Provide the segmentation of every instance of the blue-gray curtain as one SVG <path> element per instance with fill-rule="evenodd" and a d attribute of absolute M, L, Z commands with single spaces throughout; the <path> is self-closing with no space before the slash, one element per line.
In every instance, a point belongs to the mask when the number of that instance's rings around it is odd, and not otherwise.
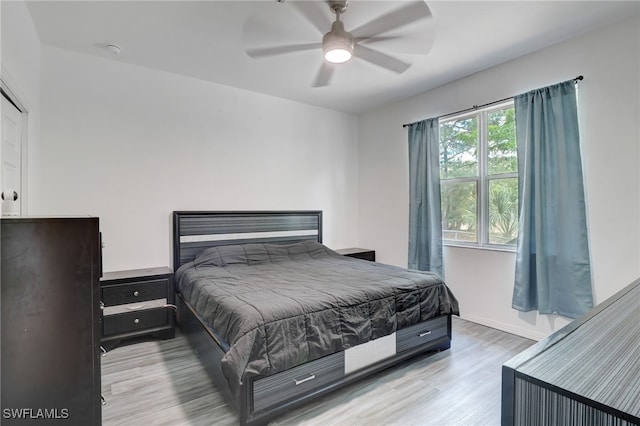
<path fill-rule="evenodd" d="M 439 166 L 439 125 L 437 117 L 410 124 L 408 133 L 409 149 L 410 205 L 409 230 L 409 245 L 408 268 L 422 270 L 435 272 L 444 278 L 442 246 L 441 200 Z"/>
<path fill-rule="evenodd" d="M 543 314 L 555 313 L 572 318 L 580 316 L 593 307 L 590 261 L 579 137 L 575 82 L 572 80 L 529 92 L 515 97 L 515 108 L 520 207 L 515 282 L 512 307 L 517 310 L 526 311 L 537 310 Z"/>

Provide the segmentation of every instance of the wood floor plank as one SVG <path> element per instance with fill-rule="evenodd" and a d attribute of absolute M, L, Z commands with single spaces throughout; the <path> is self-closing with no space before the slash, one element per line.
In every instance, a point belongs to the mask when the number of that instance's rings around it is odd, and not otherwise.
<path fill-rule="evenodd" d="M 337 425 L 422 425 L 500 425 L 501 366 L 506 361 L 534 343 L 530 340 L 456 318 L 453 319 L 453 339 L 451 349 L 431 356 L 420 356 L 332 393 L 272 421 L 270 425 Z M 212 384 L 184 336 L 178 333 L 176 338 L 164 341 L 151 340 L 117 347 L 102 358 L 102 391 L 108 403 L 103 408 L 103 425 L 108 426 L 173 425 L 196 426 L 219 425 L 238 425 L 237 419 L 217 388 Z"/>

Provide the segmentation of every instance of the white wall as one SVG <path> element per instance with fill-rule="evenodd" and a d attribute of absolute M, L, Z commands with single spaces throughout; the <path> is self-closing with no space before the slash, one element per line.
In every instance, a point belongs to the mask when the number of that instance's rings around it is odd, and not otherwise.
<path fill-rule="evenodd" d="M 1 78 L 18 101 L 27 111 L 26 143 L 24 150 L 27 158 L 25 163 L 29 166 L 38 161 L 39 149 L 40 92 L 41 50 L 40 42 L 32 20 L 25 3 L 21 1 L 0 1 L 1 29 L 1 46 L 0 50 Z M 32 201 L 37 195 L 37 183 L 34 169 L 28 166 L 23 179 L 22 200 L 26 201 L 23 205 L 23 214 L 29 214 Z"/>
<path fill-rule="evenodd" d="M 104 267 L 111 270 L 170 264 L 170 212 L 176 209 L 322 209 L 325 213 L 325 242 L 332 247 L 359 245 L 376 249 L 379 261 L 405 266 L 407 259 L 408 185 L 406 133 L 401 124 L 506 97 L 583 74 L 586 79 L 578 85 L 596 301 L 600 302 L 640 275 L 640 153 L 639 118 L 640 32 L 637 18 L 566 42 L 366 114 L 358 119 L 346 114 L 49 47 L 41 47 L 24 2 L 2 2 L 2 76 L 29 109 L 29 214 L 91 214 L 100 216 L 105 242 Z M 567 322 L 564 318 L 519 313 L 510 308 L 514 254 L 448 247 L 445 251 L 447 281 L 461 301 L 463 317 L 532 337 L 542 337 Z"/>
<path fill-rule="evenodd" d="M 379 261 L 403 266 L 407 265 L 408 193 L 408 166 L 407 133 L 402 124 L 455 111 L 517 94 L 582 75 L 586 78 L 579 84 L 579 109 L 590 235 L 595 299 L 599 303 L 640 276 L 640 174 L 638 164 L 640 156 L 640 24 L 637 17 L 528 55 L 432 90 L 404 101 L 364 114 L 360 119 L 360 213 L 359 244 L 376 250 Z M 540 338 L 566 324 L 568 320 L 561 317 L 517 312 L 510 307 L 516 255 L 504 252 L 446 247 L 445 251 L 446 281 L 460 301 L 462 317 L 529 337 Z"/>
<path fill-rule="evenodd" d="M 42 178 L 41 195 L 34 203 L 34 212 L 45 214 L 90 214 L 99 216 L 106 247 L 102 253 L 105 271 L 171 264 L 170 215 L 173 210 L 259 210 L 316 209 L 324 211 L 324 242 L 331 247 L 350 246 L 357 240 L 358 169 L 357 120 L 355 116 L 110 60 L 45 46 L 43 50 L 42 107 L 42 161 L 36 166 Z"/>

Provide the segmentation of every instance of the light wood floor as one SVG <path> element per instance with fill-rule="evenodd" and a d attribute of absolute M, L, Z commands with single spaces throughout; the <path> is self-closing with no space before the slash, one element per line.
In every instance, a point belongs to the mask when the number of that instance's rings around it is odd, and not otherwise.
<path fill-rule="evenodd" d="M 454 317 L 452 349 L 430 356 L 420 356 L 314 401 L 273 421 L 270 425 L 457 425 L 500 425 L 501 364 L 531 345 L 533 341 L 462 320 Z M 102 392 L 108 403 L 103 408 L 103 422 L 104 426 L 117 425 L 153 426 L 160 425 L 237 425 L 238 421 L 222 396 L 211 382 L 184 337 L 178 333 L 175 339 L 164 341 L 148 341 L 117 347 L 102 358 Z"/>

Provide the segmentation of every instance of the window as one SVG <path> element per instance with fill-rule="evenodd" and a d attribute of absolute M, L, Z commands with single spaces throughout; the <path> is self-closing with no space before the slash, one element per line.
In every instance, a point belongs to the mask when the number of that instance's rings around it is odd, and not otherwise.
<path fill-rule="evenodd" d="M 517 151 L 515 133 L 515 113 L 512 102 L 511 102 L 440 121 L 440 165 L 443 235 L 443 241 L 447 244 L 511 248 L 515 248 L 518 222 L 518 200 Z"/>

